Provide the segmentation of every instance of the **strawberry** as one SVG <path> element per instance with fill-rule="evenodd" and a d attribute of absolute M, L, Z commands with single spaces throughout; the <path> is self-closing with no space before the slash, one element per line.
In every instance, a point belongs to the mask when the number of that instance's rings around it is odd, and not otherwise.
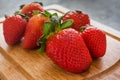
<path fill-rule="evenodd" d="M 73 21 L 71 20 L 69 20 L 59 24 L 60 21 L 59 20 L 55 20 L 57 18 L 53 19 L 51 19 L 55 21 L 53 22 L 47 22 L 47 25 L 45 22 L 44 30 L 42 30 L 46 32 L 44 32 L 44 36 L 38 41 L 41 41 L 44 45 L 45 43 L 44 47 L 46 44 L 45 51 L 46 49 L 46 53 L 50 59 L 52 59 L 53 62 L 62 68 L 70 72 L 77 73 L 82 72 L 89 68 L 90 65 L 92 61 L 92 59 L 88 50 L 84 42 L 82 37 L 81 36 L 78 32 L 78 31 L 75 30 L 71 28 L 69 28 L 67 27 L 71 26 Z M 42 48 L 39 49 L 43 49 L 43 45 Z M 67 28 L 68 28 L 69 29 L 64 29 Z M 55 24 L 55 28 L 54 26 Z M 49 29 L 51 30 L 48 30 Z M 47 32 L 48 31 L 50 32 Z"/>
<path fill-rule="evenodd" d="M 28 22 L 19 15 L 14 15 L 16 16 L 11 16 L 7 17 L 3 23 L 3 32 L 5 40 L 7 44 L 13 45 L 19 42 L 23 36 L 26 28 L 27 23 Z"/>
<path fill-rule="evenodd" d="M 81 29 L 79 28 L 88 24 L 90 24 L 90 22 L 88 14 L 86 14 L 81 11 L 73 11 L 75 12 L 70 12 L 66 13 L 63 17 L 63 22 L 64 20 L 73 19 L 74 23 L 73 22 L 72 28 L 76 29 L 78 31 Z"/>
<path fill-rule="evenodd" d="M 34 10 L 39 10 L 37 11 L 43 12 L 44 10 L 41 4 L 40 2 L 40 4 L 36 2 L 33 2 L 33 3 L 23 6 L 22 9 L 21 14 L 27 14 L 27 16 L 32 17 L 33 15 Z"/>
<path fill-rule="evenodd" d="M 68 71 L 76 73 L 82 72 L 86 70 L 90 65 L 92 61 L 90 54 L 81 36 L 82 35 L 77 34 L 79 33 L 73 29 L 69 28 L 71 29 L 65 29 L 56 34 L 49 38 L 46 44 L 46 53 L 54 62 L 55 63 L 61 67 L 62 68 Z"/>
<path fill-rule="evenodd" d="M 22 44 L 23 48 L 32 49 L 37 47 L 37 40 L 40 39 L 38 38 L 42 36 L 43 32 L 42 31 L 45 20 L 46 21 L 50 19 L 41 14 L 37 14 L 39 15 L 36 15 L 30 18 L 29 22 L 28 22 L 25 34 L 23 42 L 23 46 Z"/>
<path fill-rule="evenodd" d="M 95 27 L 89 26 L 84 30 L 83 31 L 81 34 L 90 52 L 92 57 L 97 58 L 104 56 L 106 51 L 106 36 L 105 32 L 104 32 L 101 30 Z"/>

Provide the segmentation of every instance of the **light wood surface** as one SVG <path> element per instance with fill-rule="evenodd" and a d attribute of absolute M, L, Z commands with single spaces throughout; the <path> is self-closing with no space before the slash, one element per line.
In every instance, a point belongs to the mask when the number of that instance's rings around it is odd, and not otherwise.
<path fill-rule="evenodd" d="M 120 78 L 120 35 L 119 31 L 109 28 L 109 27 L 99 23 L 93 20 L 91 20 L 92 25 L 94 25 L 99 28 L 103 28 L 103 29 L 107 34 L 107 50 L 105 56 L 96 60 L 93 60 L 92 64 L 89 70 L 83 73 L 77 74 L 70 73 L 60 68 L 56 65 L 47 57 L 45 53 L 43 54 L 39 54 L 36 49 L 34 50 L 26 50 L 21 47 L 21 44 L 18 44 L 14 46 L 10 46 L 6 44 L 3 36 L 2 21 L 5 18 L 2 18 L 0 25 L 0 79 L 5 80 L 83 80 L 81 79 L 90 80 L 119 80 Z M 56 5 L 54 5 L 45 7 L 47 9 L 52 12 L 56 12 L 60 14 L 58 15 L 62 15 L 65 12 L 69 11 L 69 10 L 60 6 Z"/>

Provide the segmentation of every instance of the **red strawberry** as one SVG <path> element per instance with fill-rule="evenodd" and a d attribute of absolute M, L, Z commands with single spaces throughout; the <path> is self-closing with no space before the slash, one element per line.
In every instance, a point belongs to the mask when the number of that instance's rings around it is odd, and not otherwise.
<path fill-rule="evenodd" d="M 44 36 L 38 41 L 42 42 L 42 48 L 41 46 L 40 50 L 45 49 L 43 48 L 46 44 L 46 53 L 53 61 L 53 62 L 62 68 L 68 71 L 76 73 L 82 72 L 89 68 L 90 65 L 92 61 L 92 59 L 88 50 L 84 42 L 82 37 L 81 36 L 78 32 L 78 31 L 75 30 L 71 28 L 70 28 L 67 27 L 70 27 L 71 26 L 73 21 L 69 20 L 65 21 L 66 22 L 61 23 L 61 20 L 60 22 L 58 18 L 57 20 L 57 16 L 53 16 L 51 20 L 51 22 L 46 22 L 43 30 L 44 32 Z M 68 28 L 67 30 L 64 28 Z"/>
<path fill-rule="evenodd" d="M 10 16 L 6 18 L 3 24 L 3 32 L 6 43 L 11 45 L 15 44 L 19 42 L 23 36 L 26 28 L 27 21 L 20 16 L 21 15 L 18 15 L 14 16 Z"/>
<path fill-rule="evenodd" d="M 89 68 L 90 65 L 92 61 L 90 54 L 80 34 L 78 34 L 78 32 L 73 29 L 69 28 L 70 29 L 65 29 L 59 32 L 58 34 L 54 35 L 53 36 L 49 38 L 46 44 L 46 54 L 58 65 L 62 68 L 68 71 L 76 73 L 82 72 Z"/>
<path fill-rule="evenodd" d="M 104 56 L 105 55 L 106 47 L 106 36 L 105 32 L 102 31 L 102 30 L 95 28 L 97 27 L 90 27 L 92 26 L 88 27 L 82 32 L 82 36 L 90 52 L 92 57 L 98 58 Z"/>
<path fill-rule="evenodd" d="M 32 15 L 34 10 L 39 10 L 37 11 L 43 12 L 44 10 L 41 4 L 33 2 L 33 3 L 23 6 L 21 13 L 24 14 L 26 14 L 30 17 L 34 16 Z"/>
<path fill-rule="evenodd" d="M 76 29 L 78 31 L 81 29 L 79 28 L 88 24 L 90 24 L 89 16 L 87 14 L 83 13 L 80 11 L 76 11 L 74 12 L 70 12 L 66 13 L 64 17 L 63 18 L 63 22 L 64 20 L 73 19 L 74 23 L 73 22 L 72 28 Z"/>
<path fill-rule="evenodd" d="M 30 18 L 29 22 L 28 22 L 25 34 L 23 44 L 23 48 L 32 49 L 37 47 L 37 40 L 42 36 L 43 32 L 42 31 L 44 22 L 50 19 L 46 17 L 41 14 L 37 14 L 39 15 L 36 15 Z"/>

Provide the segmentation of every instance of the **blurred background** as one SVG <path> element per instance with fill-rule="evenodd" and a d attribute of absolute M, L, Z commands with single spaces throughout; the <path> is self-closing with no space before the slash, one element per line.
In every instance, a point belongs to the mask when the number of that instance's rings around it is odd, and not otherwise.
<path fill-rule="evenodd" d="M 101 23 L 109 26 L 119 31 L 120 31 L 120 23 L 119 25 L 120 21 L 120 0 L 0 0 L 0 17 L 3 17 L 5 13 L 6 14 L 10 14 L 9 15 L 14 13 L 17 9 L 18 10 L 20 5 L 23 4 L 27 4 L 32 2 L 35 1 L 43 2 L 44 6 L 55 4 L 58 4 L 71 10 L 82 10 L 84 12 L 89 14 L 90 18 L 95 20 Z"/>

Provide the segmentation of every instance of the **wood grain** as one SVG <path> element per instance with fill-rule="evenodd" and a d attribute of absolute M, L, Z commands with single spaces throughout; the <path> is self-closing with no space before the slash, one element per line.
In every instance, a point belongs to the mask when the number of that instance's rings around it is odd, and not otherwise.
<path fill-rule="evenodd" d="M 112 80 L 119 80 L 120 78 L 120 60 L 112 66 L 106 70 L 102 72 L 99 74 L 93 76 L 85 79 L 86 80 L 99 80 L 97 79 L 102 80 L 109 80 L 107 79 Z"/>
<path fill-rule="evenodd" d="M 70 73 L 60 68 L 56 65 L 47 57 L 45 53 L 41 54 L 38 53 L 36 49 L 34 50 L 27 50 L 22 48 L 20 43 L 14 46 L 11 46 L 7 45 L 4 39 L 3 34 L 2 24 L 0 24 L 0 78 L 4 80 L 80 80 L 84 79 L 89 80 L 89 79 L 93 80 L 104 79 L 106 80 L 109 79 L 119 80 L 120 72 L 120 51 L 120 40 L 118 36 L 115 36 L 118 38 L 112 38 L 116 35 L 113 36 L 109 35 L 109 31 L 107 34 L 107 50 L 105 56 L 101 58 L 94 60 L 93 61 L 91 67 L 85 72 L 80 74 L 76 74 Z M 61 15 L 62 15 L 61 13 L 55 10 L 50 10 L 53 12 L 57 12 Z M 46 9 L 50 9 L 52 7 L 46 7 Z M 93 25 L 98 25 L 98 23 L 94 23 Z M 55 5 L 54 8 L 57 8 Z M 99 24 L 99 26 L 103 26 L 101 25 Z M 64 8 L 63 11 L 65 10 Z"/>
<path fill-rule="evenodd" d="M 19 73 L 18 69 L 17 71 L 17 66 L 16 66 L 12 64 L 7 60 L 6 60 L 2 54 L 0 52 L 0 66 L 1 64 L 0 69 L 1 78 L 7 80 L 17 80 L 15 79 L 20 80 L 27 80 L 23 74 Z M 16 76 L 16 74 L 17 74 L 17 75 Z M 7 76 L 7 77 L 6 78 L 6 76 Z M 19 77 L 19 78 L 18 79 L 18 77 Z"/>

